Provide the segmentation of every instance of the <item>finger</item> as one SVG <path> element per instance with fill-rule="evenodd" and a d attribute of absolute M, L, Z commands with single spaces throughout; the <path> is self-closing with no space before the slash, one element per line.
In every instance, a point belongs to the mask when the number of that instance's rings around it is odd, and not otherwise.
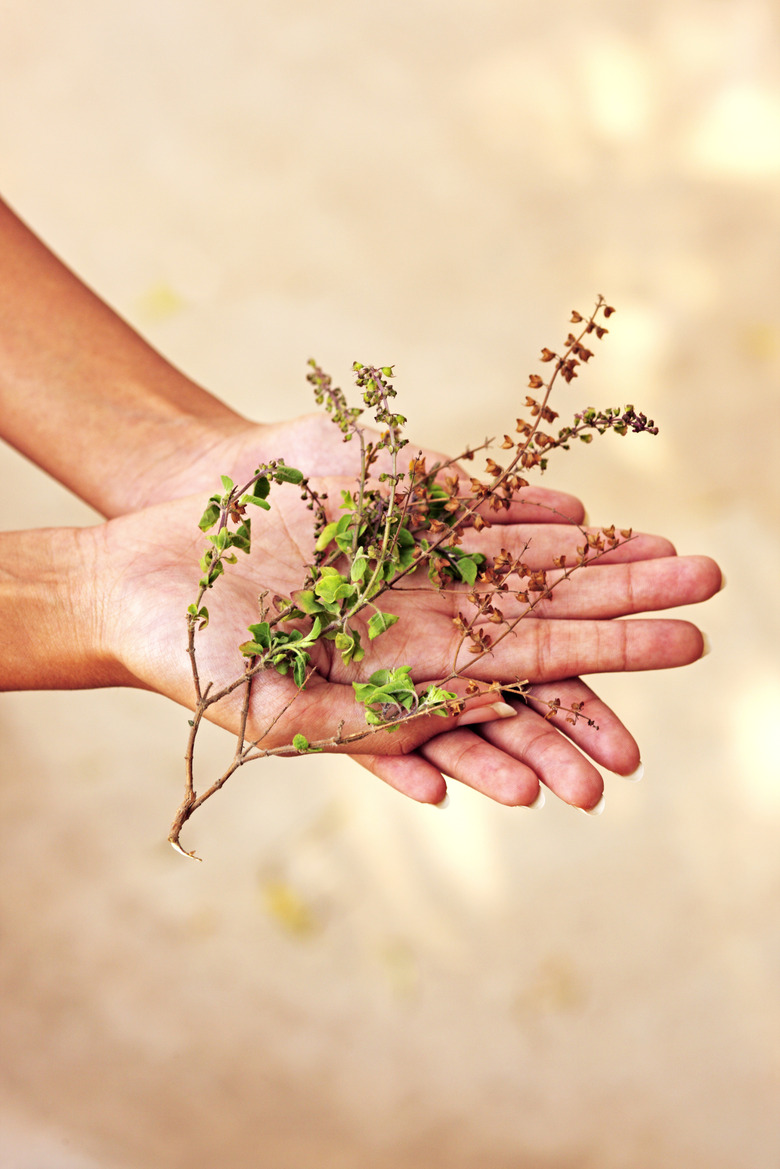
<path fill-rule="evenodd" d="M 418 802 L 432 804 L 437 804 L 443 801 L 447 793 L 446 779 L 439 768 L 424 758 L 419 753 L 415 752 L 404 756 L 382 755 L 353 755 L 355 762 L 381 780 L 401 793 Z"/>
<path fill-rule="evenodd" d="M 508 523 L 567 523 L 581 524 L 585 516 L 585 507 L 580 499 L 568 493 L 535 485 L 530 485 L 514 493 L 508 508 L 494 511 L 488 503 L 482 503 L 477 510 L 479 515 L 486 521 L 500 525 Z M 452 463 L 436 476 L 442 480 L 447 476 L 457 475 L 459 482 L 459 494 L 463 503 L 476 502 L 471 484 L 472 478 L 480 478 L 471 470 L 466 468 L 460 463 Z M 433 466 L 432 462 L 428 459 L 428 465 Z"/>
<path fill-rule="evenodd" d="M 546 614 L 569 617 L 609 618 L 654 611 L 702 602 L 715 594 L 722 586 L 722 576 L 718 565 L 706 556 L 664 558 L 622 565 L 606 566 L 598 565 L 567 580 L 561 580 L 549 601 L 543 601 L 536 611 L 541 617 Z"/>
<path fill-rule="evenodd" d="M 519 754 L 508 752 L 488 741 L 475 731 L 462 729 L 429 740 L 419 748 L 420 755 L 448 776 L 502 804 L 510 806 L 531 805 L 539 796 L 539 779 L 535 771 L 521 760 Z M 515 724 L 517 717 L 505 721 Z"/>
<path fill-rule="evenodd" d="M 704 640 L 699 630 L 689 622 L 665 619 L 637 619 L 609 621 L 529 620 L 522 623 L 515 632 L 496 637 L 488 652 L 469 656 L 462 645 L 457 664 L 465 674 L 480 680 L 506 682 L 522 678 L 535 683 L 558 680 L 581 674 L 646 670 L 683 666 L 699 659 L 704 651 Z M 450 654 L 438 663 L 437 676 L 444 676 L 460 645 L 459 636 L 453 627 Z"/>
<path fill-rule="evenodd" d="M 516 493 L 506 510 L 503 506 L 498 510 L 493 510 L 489 504 L 484 503 L 479 506 L 478 513 L 488 523 L 500 526 L 516 523 L 581 524 L 585 517 L 585 510 L 581 500 L 566 493 L 534 486 L 530 486 Z"/>
<path fill-rule="evenodd" d="M 553 704 L 561 704 L 550 725 L 569 738 L 596 763 L 616 774 L 628 776 L 636 772 L 641 762 L 639 749 L 635 739 L 610 707 L 605 703 L 578 677 L 557 682 L 529 687 L 524 697 L 528 706 L 543 716 L 548 715 Z M 520 702 L 506 695 L 507 702 L 519 708 Z M 511 732 L 513 724 L 511 720 L 506 721 L 507 732 Z"/>
<path fill-rule="evenodd" d="M 532 772 L 538 780 L 565 802 L 584 809 L 593 809 L 599 802 L 603 793 L 603 780 L 598 770 L 556 726 L 529 707 L 519 703 L 516 719 L 506 719 L 500 728 L 486 727 L 482 733 L 486 741 L 505 754 L 510 755 Z"/>
<path fill-rule="evenodd" d="M 552 595 L 542 599 L 530 592 L 529 599 L 534 602 L 533 617 L 556 619 L 608 619 L 698 603 L 710 598 L 721 588 L 722 579 L 719 567 L 709 557 L 692 557 L 671 557 L 613 566 L 593 566 L 584 571 L 578 571 L 567 578 L 561 571 L 548 572 L 546 579 Z M 528 610 L 528 601 L 508 592 L 496 598 L 496 603 L 505 618 L 511 619 Z M 524 581 L 520 580 L 518 588 L 523 589 Z"/>
<path fill-rule="evenodd" d="M 595 769 L 583 765 L 577 752 L 557 750 L 552 758 L 553 766 L 539 776 L 524 760 L 533 749 L 535 724 L 518 718 L 494 721 L 472 733 L 462 729 L 434 737 L 409 756 L 354 756 L 357 763 L 404 794 L 423 803 L 440 803 L 446 793 L 446 775 L 507 806 L 527 806 L 539 799 L 539 778 L 565 802 L 591 807 L 601 798 L 598 783 L 594 783 Z M 568 679 L 559 683 L 533 687 L 526 694 L 526 704 L 544 718 L 557 698 L 561 708 L 550 727 L 568 738 L 597 763 L 617 774 L 630 775 L 640 767 L 640 751 L 634 738 L 612 710 L 580 679 Z M 509 702 L 519 712 L 524 703 L 510 698 Z M 571 712 L 574 704 L 580 705 L 576 720 Z"/>
<path fill-rule="evenodd" d="M 472 528 L 463 529 L 462 549 L 467 552 L 480 552 L 492 560 L 505 550 L 514 558 L 519 557 L 533 569 L 552 568 L 555 558 L 565 557 L 570 565 L 577 563 L 587 539 L 586 533 L 598 534 L 599 529 L 539 523 L 535 525 L 495 526 L 478 532 Z M 649 534 L 637 533 L 601 555 L 593 563 L 605 564 L 628 562 L 654 558 L 671 557 L 675 555 L 674 546 L 665 538 Z"/>

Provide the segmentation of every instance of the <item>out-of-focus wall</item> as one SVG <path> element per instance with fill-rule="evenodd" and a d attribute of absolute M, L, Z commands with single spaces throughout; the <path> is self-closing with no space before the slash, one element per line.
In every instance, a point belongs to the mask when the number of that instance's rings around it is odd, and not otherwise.
<path fill-rule="evenodd" d="M 303 366 L 312 353 L 346 385 L 352 359 L 396 363 L 401 406 L 418 441 L 444 450 L 511 429 L 540 345 L 559 345 L 569 313 L 604 292 L 619 311 L 597 360 L 567 392 L 572 406 L 634 402 L 660 424 L 658 439 L 609 437 L 556 463 L 548 481 L 584 496 L 593 519 L 667 533 L 682 551 L 715 555 L 730 586 L 696 615 L 713 642 L 713 655 L 679 674 L 603 678 L 602 689 L 642 742 L 647 777 L 639 787 L 608 777 L 606 814 L 590 821 L 550 799 L 540 814 L 499 808 L 458 787 L 445 814 L 409 803 L 342 760 L 268 764 L 233 781 L 189 829 L 207 863 L 190 866 L 163 844 L 181 784 L 184 712 L 143 693 L 7 694 L 0 699 L 2 878 L 0 1160 L 11 1168 L 122 1169 L 203 1165 L 431 1166 L 776 1169 L 780 1151 L 775 1109 L 780 1078 L 779 752 L 777 391 L 780 368 L 780 12 L 769 0 L 657 0 L 653 5 L 573 0 L 541 6 L 517 0 L 313 2 L 6 0 L 0 11 L 0 191 L 57 252 L 175 362 L 249 416 L 270 420 L 309 410 Z M 5 447 L 0 453 L 4 525 L 17 527 L 98 522 L 85 507 Z M 214 731 L 206 750 L 216 763 L 225 741 Z"/>

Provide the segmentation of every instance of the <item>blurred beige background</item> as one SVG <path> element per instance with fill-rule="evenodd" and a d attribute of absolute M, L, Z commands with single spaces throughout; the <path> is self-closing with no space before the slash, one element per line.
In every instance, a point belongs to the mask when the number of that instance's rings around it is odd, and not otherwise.
<path fill-rule="evenodd" d="M 143 693 L 2 695 L 0 1162 L 11 1169 L 178 1169 L 206 1166 L 606 1169 L 778 1169 L 780 1069 L 780 795 L 777 424 L 780 353 L 780 8 L 769 0 L 563 0 L 542 6 L 521 0 L 271 2 L 3 0 L 0 4 L 0 191 L 66 260 L 174 361 L 251 417 L 275 419 L 309 410 L 304 361 L 313 354 L 345 385 L 352 359 L 396 363 L 401 405 L 419 442 L 448 449 L 506 429 L 541 344 L 559 344 L 569 312 L 603 292 L 620 310 L 597 361 L 571 390 L 571 407 L 632 401 L 661 425 L 657 440 L 608 438 L 552 465 L 547 481 L 582 494 L 594 519 L 667 533 L 682 551 L 711 553 L 723 563 L 730 587 L 697 613 L 714 653 L 679 674 L 604 678 L 602 689 L 641 740 L 647 777 L 638 787 L 608 776 L 606 814 L 591 821 L 550 799 L 541 813 L 500 809 L 458 787 L 445 813 L 413 805 L 343 761 L 268 764 L 235 779 L 188 830 L 205 864 L 187 864 L 163 843 L 180 794 L 184 712 Z M 95 515 L 4 447 L 0 475 L 6 527 L 94 523 Z M 215 764 L 225 743 L 215 731 L 207 744 Z"/>

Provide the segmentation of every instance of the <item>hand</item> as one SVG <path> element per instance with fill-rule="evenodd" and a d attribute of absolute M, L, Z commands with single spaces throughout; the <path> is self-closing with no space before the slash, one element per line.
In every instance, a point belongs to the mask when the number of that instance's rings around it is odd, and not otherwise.
<path fill-rule="evenodd" d="M 259 462 L 281 455 L 308 474 L 355 476 L 354 444 L 343 445 L 338 431 L 321 415 L 263 427 L 246 421 L 169 364 L 89 290 L 0 201 L 0 311 L 12 325 L 0 338 L 0 435 L 106 516 L 121 516 L 154 502 L 213 490 L 219 473 L 249 474 Z M 566 798 L 587 807 L 598 799 L 602 781 L 595 770 L 555 728 L 524 706 L 515 717 L 480 734 L 461 730 L 439 734 L 408 756 L 378 754 L 360 757 L 368 768 L 416 798 L 431 800 L 444 793 L 443 771 L 484 787 L 489 772 L 492 795 L 519 803 L 542 776 Z M 124 537 L 95 530 L 90 535 L 14 534 L 16 561 L 0 558 L 0 606 L 7 605 L 0 686 L 123 684 L 127 679 L 116 661 L 96 661 L 81 651 L 85 642 L 53 610 L 53 601 L 76 554 L 71 543 L 90 556 L 89 543 L 116 542 L 121 562 Z M 602 730 L 587 736 L 583 725 L 559 727 L 601 764 L 623 774 L 635 768 L 639 757 L 635 742 L 611 712 L 577 679 L 554 684 L 562 700 L 585 702 L 587 713 L 598 721 Z M 667 604 L 692 603 L 713 591 L 720 576 L 711 562 L 678 560 L 666 567 Z M 531 488 L 524 496 L 548 508 L 515 508 L 500 519 L 510 525 L 582 520 L 582 506 L 575 499 Z M 626 639 L 625 668 L 656 668 L 675 659 L 633 636 Z M 674 549 L 665 540 L 634 541 L 625 554 L 629 560 L 673 556 Z M 582 640 L 570 626 L 549 621 L 550 651 Z M 425 604 L 415 610 L 417 636 L 429 629 Z M 138 639 L 123 646 L 132 660 L 145 657 Z M 30 573 L 30 566 L 42 559 L 47 588 Z M 20 604 L 35 614 L 38 624 L 25 624 L 19 620 Z M 496 746 L 506 727 L 511 729 L 511 750 Z M 144 540 L 128 527 L 125 551 Z M 165 614 L 166 637 L 174 638 L 174 616 Z M 43 632 L 52 624 L 59 637 L 44 644 Z M 148 581 L 138 590 L 153 604 Z M 649 581 L 650 564 L 636 571 Z M 143 673 L 127 676 L 140 685 Z"/>
<path fill-rule="evenodd" d="M 332 738 L 343 719 L 342 736 L 367 735 L 345 747 L 373 772 L 416 800 L 438 803 L 446 793 L 445 773 L 506 804 L 528 804 L 538 796 L 539 780 L 566 801 L 589 809 L 600 800 L 602 777 L 574 745 L 611 770 L 628 774 L 639 762 L 635 743 L 617 720 L 572 674 L 681 665 L 700 657 L 703 645 L 698 629 L 686 622 L 664 619 L 623 622 L 613 618 L 705 599 L 719 588 L 720 572 L 709 559 L 670 557 L 668 543 L 653 537 L 640 537 L 580 572 L 555 593 L 544 614 L 527 620 L 470 671 L 477 678 L 508 683 L 524 677 L 533 682 L 532 703 L 558 696 L 565 702 L 584 701 L 584 714 L 600 726 L 550 724 L 530 706 L 516 704 L 517 716 L 505 719 L 492 710 L 479 735 L 454 718 L 422 717 L 393 732 L 369 732 L 351 686 L 381 666 L 407 664 L 420 685 L 443 678 L 450 670 L 458 636 L 452 618 L 465 598 L 458 591 L 441 593 L 417 578 L 385 597 L 385 606 L 400 617 L 398 624 L 372 644 L 360 665 L 343 666 L 340 657 L 320 648 L 312 661 L 317 671 L 301 694 L 290 679 L 269 670 L 254 681 L 247 736 L 268 749 L 288 744 L 299 731 L 311 742 Z M 160 505 L 78 533 L 83 581 L 93 581 L 97 591 L 89 606 L 103 615 L 99 636 L 105 657 L 116 662 L 118 676 L 193 706 L 193 680 L 184 648 L 184 614 L 195 593 L 203 539 L 196 527 L 204 502 L 201 496 Z M 244 663 L 236 647 L 247 638 L 246 626 L 258 619 L 257 598 L 262 591 L 289 593 L 301 585 L 302 565 L 312 557 L 311 516 L 292 488 L 274 488 L 271 509 L 254 528 L 252 556 L 231 565 L 209 595 L 210 625 L 198 638 L 201 679 L 222 687 L 240 674 Z M 522 523 L 522 505 L 514 505 L 506 522 L 468 538 L 489 551 L 488 540 L 518 553 L 531 540 L 525 559 L 535 567 L 552 567 L 552 555 L 572 550 L 583 539 L 578 526 Z M 214 720 L 235 732 L 240 721 L 240 696 L 236 692 L 212 709 Z M 352 480 L 315 483 L 334 500 Z"/>

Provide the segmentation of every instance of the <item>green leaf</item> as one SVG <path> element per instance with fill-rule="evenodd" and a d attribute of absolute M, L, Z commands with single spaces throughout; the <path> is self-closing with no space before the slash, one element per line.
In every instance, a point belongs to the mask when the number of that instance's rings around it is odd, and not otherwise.
<path fill-rule="evenodd" d="M 249 520 L 245 520 L 240 525 L 232 537 L 232 545 L 247 554 L 251 551 L 251 529 Z"/>
<path fill-rule="evenodd" d="M 338 573 L 326 575 L 320 578 L 315 585 L 315 592 L 325 603 L 333 603 L 340 600 L 354 597 L 356 593 L 356 588 Z"/>
<path fill-rule="evenodd" d="M 221 476 L 221 481 L 224 489 L 226 493 L 230 493 L 235 485 L 231 478 L 226 475 Z"/>
<path fill-rule="evenodd" d="M 255 641 L 248 641 L 241 644 L 239 647 L 240 652 L 245 656 L 249 657 L 256 656 L 260 656 L 265 653 L 267 648 Z"/>
<path fill-rule="evenodd" d="M 293 665 L 293 677 L 296 684 L 299 688 L 303 688 L 305 680 L 306 670 L 308 662 L 308 655 L 301 653 L 296 655 Z"/>
<path fill-rule="evenodd" d="M 352 582 L 357 583 L 363 579 L 368 569 L 368 559 L 363 555 L 358 555 L 352 563 L 350 570 L 350 578 Z"/>
<path fill-rule="evenodd" d="M 266 649 L 271 648 L 271 641 L 270 626 L 268 621 L 248 626 L 248 630 L 255 641 L 260 643 Z"/>
<path fill-rule="evenodd" d="M 295 484 L 302 484 L 304 477 L 303 473 L 295 468 L 284 465 L 280 465 L 275 469 L 274 476 L 278 482 L 285 482 Z"/>
<path fill-rule="evenodd" d="M 302 610 L 304 614 L 313 616 L 322 611 L 321 606 L 313 591 L 309 590 L 303 590 L 293 594 L 296 605 Z"/>
<path fill-rule="evenodd" d="M 431 705 L 456 700 L 458 696 L 453 692 L 447 691 L 431 684 L 421 696 L 422 702 L 427 705 Z"/>
<path fill-rule="evenodd" d="M 247 494 L 242 497 L 240 501 L 241 505 L 253 505 L 267 511 L 270 510 L 270 505 L 264 498 L 254 495 Z"/>
<path fill-rule="evenodd" d="M 309 750 L 309 743 L 306 737 L 302 734 L 299 733 L 294 736 L 292 746 L 299 752 L 305 752 Z"/>
<path fill-rule="evenodd" d="M 339 525 L 335 521 L 326 525 L 319 536 L 316 542 L 315 547 L 318 552 L 324 551 L 327 546 L 335 536 Z"/>
<path fill-rule="evenodd" d="M 221 513 L 221 508 L 219 504 L 211 502 L 206 509 L 199 521 L 198 525 L 201 530 L 206 531 L 216 523 Z"/>
<path fill-rule="evenodd" d="M 469 585 L 473 586 L 476 580 L 477 572 L 477 565 L 474 560 L 467 556 L 463 556 L 457 562 L 457 570 L 462 580 Z"/>
<path fill-rule="evenodd" d="M 322 622 L 321 618 L 318 614 L 314 620 L 310 630 L 304 639 L 303 644 L 307 644 L 312 643 L 318 639 L 320 635 L 322 627 Z"/>
<path fill-rule="evenodd" d="M 207 576 L 207 586 L 211 588 L 219 576 L 223 574 L 224 570 L 224 567 L 221 560 L 216 560 L 210 568 L 209 568 Z"/>
<path fill-rule="evenodd" d="M 398 616 L 380 611 L 375 613 L 370 619 L 368 623 L 368 631 L 369 639 L 372 640 L 384 633 L 390 628 L 399 620 Z"/>
<path fill-rule="evenodd" d="M 346 665 L 351 661 L 360 661 L 365 656 L 365 652 L 361 644 L 360 637 L 357 632 L 349 631 L 347 632 L 341 631 L 336 634 L 334 639 L 336 647 L 341 654 L 343 663 Z"/>

